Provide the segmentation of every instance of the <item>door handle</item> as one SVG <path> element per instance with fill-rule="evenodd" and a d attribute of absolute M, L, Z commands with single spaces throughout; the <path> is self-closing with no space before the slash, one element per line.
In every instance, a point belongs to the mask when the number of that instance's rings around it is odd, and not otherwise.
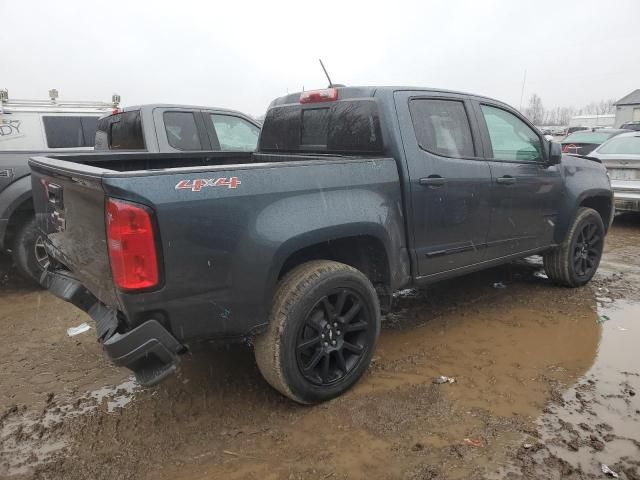
<path fill-rule="evenodd" d="M 446 179 L 445 178 L 438 175 L 431 175 L 428 177 L 420 178 L 419 180 L 419 184 L 425 186 L 433 187 L 437 187 L 445 185 L 446 181 Z"/>
<path fill-rule="evenodd" d="M 508 175 L 506 175 L 496 179 L 496 183 L 504 185 L 512 185 L 516 183 L 516 178 Z"/>

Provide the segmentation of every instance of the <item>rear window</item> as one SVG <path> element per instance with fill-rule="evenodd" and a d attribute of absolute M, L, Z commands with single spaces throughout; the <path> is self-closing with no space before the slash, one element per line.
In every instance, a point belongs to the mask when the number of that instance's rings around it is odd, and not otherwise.
<path fill-rule="evenodd" d="M 344 100 L 328 104 L 304 105 L 289 105 L 273 107 L 267 112 L 260 139 L 260 151 L 269 151 L 360 153 L 382 153 L 383 147 L 378 109 L 375 100 L 367 99 L 365 100 Z"/>
<path fill-rule="evenodd" d="M 598 150 L 598 153 L 609 154 L 627 154 L 640 155 L 640 135 L 631 136 L 616 137 L 603 144 Z"/>
<path fill-rule="evenodd" d="M 43 121 L 48 148 L 69 148 L 90 147 L 94 146 L 96 128 L 98 120 L 98 117 L 82 116 L 43 116 Z"/>
<path fill-rule="evenodd" d="M 581 131 L 572 134 L 565 138 L 561 143 L 582 143 L 601 144 L 612 136 L 612 134 L 599 132 L 585 132 Z"/>
<path fill-rule="evenodd" d="M 145 147 L 139 110 L 135 110 L 116 114 L 99 119 L 96 135 L 95 145 L 97 150 L 103 149 L 120 150 L 137 150 L 144 149 Z"/>

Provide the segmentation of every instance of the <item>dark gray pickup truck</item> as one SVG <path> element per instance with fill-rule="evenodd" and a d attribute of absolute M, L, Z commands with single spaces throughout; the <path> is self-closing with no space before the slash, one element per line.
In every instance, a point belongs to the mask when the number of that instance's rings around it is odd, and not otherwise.
<path fill-rule="evenodd" d="M 559 285 L 574 287 L 587 283 L 596 271 L 612 216 L 612 190 L 603 164 L 587 159 L 562 155 L 558 144 L 550 143 L 512 107 L 488 98 L 449 91 L 394 87 L 342 87 L 288 95 L 273 101 L 267 113 L 256 153 L 198 152 L 169 154 L 132 153 L 37 157 L 30 160 L 37 217 L 53 262 L 43 279 L 51 292 L 85 310 L 95 320 L 98 337 L 111 360 L 133 370 L 141 384 L 153 384 L 175 370 L 179 353 L 202 340 L 253 340 L 258 366 L 269 384 L 300 403 L 315 403 L 337 396 L 353 385 L 368 367 L 380 329 L 380 309 L 397 289 L 460 275 L 533 254 L 542 254 L 547 275 Z"/>

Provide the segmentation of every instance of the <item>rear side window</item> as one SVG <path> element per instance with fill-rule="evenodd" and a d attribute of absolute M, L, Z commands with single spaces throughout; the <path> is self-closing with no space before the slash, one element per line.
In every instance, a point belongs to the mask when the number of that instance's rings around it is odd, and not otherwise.
<path fill-rule="evenodd" d="M 174 148 L 181 150 L 202 150 L 201 140 L 199 136 L 194 114 L 191 112 L 165 112 L 163 117 L 168 143 Z"/>
<path fill-rule="evenodd" d="M 112 115 L 101 119 L 98 123 L 98 129 L 96 133 L 96 149 L 129 150 L 139 150 L 145 148 L 139 109 Z"/>
<path fill-rule="evenodd" d="M 259 128 L 247 121 L 239 117 L 229 115 L 217 114 L 210 114 L 210 118 L 214 128 L 220 147 L 221 151 L 238 151 L 251 152 L 255 151 L 257 146 L 260 130 Z"/>
<path fill-rule="evenodd" d="M 358 153 L 382 153 L 383 147 L 378 109 L 375 100 L 367 99 L 363 100 L 345 100 L 334 102 L 329 105 L 317 106 L 288 105 L 273 107 L 267 112 L 260 139 L 260 151 L 268 151 Z"/>
<path fill-rule="evenodd" d="M 93 147 L 94 143 L 97 123 L 97 117 L 81 116 L 43 116 L 43 121 L 48 148 L 68 148 Z"/>
<path fill-rule="evenodd" d="M 418 143 L 423 149 L 437 154 L 455 158 L 474 157 L 475 153 L 469 121 L 463 102 L 454 100 L 424 99 L 413 99 L 410 103 L 411 116 Z"/>

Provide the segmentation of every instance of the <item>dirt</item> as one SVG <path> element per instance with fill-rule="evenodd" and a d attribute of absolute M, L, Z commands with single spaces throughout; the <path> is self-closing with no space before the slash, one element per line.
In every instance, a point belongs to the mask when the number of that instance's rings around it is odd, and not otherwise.
<path fill-rule="evenodd" d="M 315 407 L 299 407 L 272 390 L 261 378 L 249 347 L 210 348 L 186 355 L 176 376 L 153 388 L 140 389 L 124 370 L 109 365 L 95 340 L 95 329 L 69 338 L 67 328 L 91 321 L 83 313 L 18 279 L 6 259 L 0 259 L 0 350 L 4 354 L 0 371 L 0 477 L 12 479 L 157 479 L 164 480 L 243 479 L 473 479 L 604 478 L 602 463 L 625 479 L 640 479 L 640 361 L 635 349 L 640 340 L 640 217 L 618 217 L 608 238 L 600 272 L 590 285 L 577 289 L 556 288 L 541 273 L 540 259 L 534 257 L 500 268 L 437 284 L 423 291 L 406 291 L 396 298 L 394 312 L 387 315 L 371 369 L 354 389 L 337 399 Z M 454 383 L 433 383 L 441 375 L 455 379 Z"/>

